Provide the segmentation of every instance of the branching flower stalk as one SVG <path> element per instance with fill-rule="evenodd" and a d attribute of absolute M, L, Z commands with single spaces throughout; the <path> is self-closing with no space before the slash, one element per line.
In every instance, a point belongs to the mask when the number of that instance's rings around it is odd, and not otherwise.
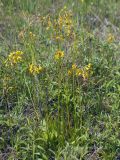
<path fill-rule="evenodd" d="M 62 67 L 62 60 L 64 57 L 64 52 L 60 50 L 56 51 L 56 52 L 54 57 L 57 63 L 58 73 L 58 131 L 61 131 L 61 117 L 60 106 L 61 108 L 60 104 L 61 106 L 60 102 L 60 98 L 61 84 L 61 80 L 62 76 L 61 78 L 62 74 L 62 69 L 61 71 Z"/>

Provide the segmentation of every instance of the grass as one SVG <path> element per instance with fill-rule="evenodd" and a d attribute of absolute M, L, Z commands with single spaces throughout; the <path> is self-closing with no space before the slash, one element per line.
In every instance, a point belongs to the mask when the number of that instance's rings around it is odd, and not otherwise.
<path fill-rule="evenodd" d="M 120 28 L 120 12 L 119 10 L 120 2 L 116 0 L 90 0 L 74 0 L 76 1 L 68 0 L 65 1 L 61 0 L 56 1 L 52 0 L 28 0 L 22 1 L 8 0 L 0 0 L 0 7 L 0 85 L 0 159 L 3 160 L 98 160 L 120 160 L 120 63 Z"/>

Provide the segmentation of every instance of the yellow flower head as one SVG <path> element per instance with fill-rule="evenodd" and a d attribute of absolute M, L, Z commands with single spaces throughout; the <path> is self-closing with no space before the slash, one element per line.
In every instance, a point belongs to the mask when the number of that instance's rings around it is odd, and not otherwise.
<path fill-rule="evenodd" d="M 68 71 L 68 75 L 76 74 L 74 75 L 79 76 L 82 74 L 82 70 L 76 67 L 78 66 L 76 64 L 72 64 L 71 70 L 70 68 Z"/>
<path fill-rule="evenodd" d="M 54 57 L 57 61 L 58 60 L 64 57 L 64 51 L 63 51 L 58 50 L 58 52 L 57 50 Z"/>
<path fill-rule="evenodd" d="M 86 66 L 85 67 L 86 72 L 87 71 L 91 70 L 92 64 L 90 63 Z"/>
<path fill-rule="evenodd" d="M 82 76 L 84 80 L 88 79 L 89 75 L 88 72 L 84 71 L 83 70 Z"/>
<path fill-rule="evenodd" d="M 72 70 L 75 70 L 77 67 L 77 65 L 75 64 L 72 65 Z"/>
<path fill-rule="evenodd" d="M 4 62 L 6 63 L 7 62 L 11 64 L 9 65 L 13 65 L 17 64 L 17 63 L 22 61 L 23 52 L 21 51 L 15 51 L 17 52 L 12 52 L 8 55 L 8 59 Z M 7 63 L 6 65 L 8 65 Z"/>
<path fill-rule="evenodd" d="M 109 33 L 107 38 L 107 42 L 110 43 L 112 43 L 115 39 L 114 35 L 113 35 L 110 33 Z"/>
<path fill-rule="evenodd" d="M 72 75 L 72 70 L 70 69 L 69 68 L 68 73 L 69 76 Z"/>
<path fill-rule="evenodd" d="M 41 66 L 33 64 L 30 64 L 29 67 L 29 72 L 34 75 L 37 74 L 41 73 L 43 69 Z"/>
<path fill-rule="evenodd" d="M 83 72 L 82 69 L 78 68 L 77 70 L 76 68 L 76 75 L 77 77 L 82 75 Z"/>
<path fill-rule="evenodd" d="M 84 67 L 83 70 L 82 76 L 84 80 L 88 79 L 89 77 L 92 73 L 92 64 L 90 63 Z"/>

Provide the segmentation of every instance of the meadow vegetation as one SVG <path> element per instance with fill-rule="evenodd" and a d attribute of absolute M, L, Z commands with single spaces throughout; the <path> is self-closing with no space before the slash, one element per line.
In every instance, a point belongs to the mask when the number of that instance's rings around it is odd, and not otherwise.
<path fill-rule="evenodd" d="M 0 0 L 0 91 L 0 160 L 120 160 L 120 1 L 118 0 L 28 0 Z"/>

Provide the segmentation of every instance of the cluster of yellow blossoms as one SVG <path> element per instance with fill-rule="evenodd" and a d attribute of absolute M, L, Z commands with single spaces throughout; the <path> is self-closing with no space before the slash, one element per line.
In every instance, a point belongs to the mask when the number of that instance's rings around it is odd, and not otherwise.
<path fill-rule="evenodd" d="M 91 71 L 92 67 L 92 65 L 90 62 L 89 64 L 81 68 L 78 68 L 76 64 L 71 65 L 73 66 L 68 70 L 68 75 L 70 76 L 71 75 L 75 75 L 77 77 L 81 77 L 85 80 L 89 78 L 89 77 L 92 73 L 92 69 Z M 56 52 L 54 56 L 55 60 L 61 60 L 64 56 L 64 51 L 59 50 L 57 51 Z"/>
<path fill-rule="evenodd" d="M 74 30 L 73 27 L 72 13 L 70 10 L 67 10 L 66 6 L 62 9 L 61 9 L 57 18 L 51 20 L 51 19 L 50 15 L 48 15 L 44 17 L 41 18 L 41 21 L 44 26 L 46 26 L 46 30 L 52 29 L 53 31 L 53 36 L 54 40 L 59 41 L 61 41 L 68 37 L 72 38 L 75 37 L 75 33 L 72 31 Z"/>
<path fill-rule="evenodd" d="M 21 51 L 17 51 L 15 52 L 11 52 L 8 56 L 7 61 L 6 59 L 5 63 L 7 67 L 9 63 L 11 66 L 17 64 L 17 63 L 22 61 L 23 52 Z"/>
<path fill-rule="evenodd" d="M 5 65 L 7 68 L 10 64 L 10 66 L 14 66 L 15 65 L 23 60 L 23 52 L 21 51 L 17 51 L 15 52 L 11 52 L 8 56 L 7 60 L 5 61 Z M 37 74 L 41 73 L 41 72 L 43 69 L 40 65 L 30 64 L 28 68 L 29 72 L 34 75 Z"/>
<path fill-rule="evenodd" d="M 89 64 L 82 68 L 78 68 L 76 64 L 73 64 L 71 68 L 71 69 L 68 70 L 68 75 L 73 75 L 73 74 L 78 77 L 81 76 L 84 80 L 88 79 L 88 78 L 91 73 L 90 74 L 92 66 L 89 62 Z"/>
<path fill-rule="evenodd" d="M 71 69 L 68 70 L 68 75 L 75 75 L 77 77 L 81 76 L 84 80 L 88 79 L 89 75 L 93 72 L 91 71 L 92 65 L 90 63 L 89 64 L 82 68 L 78 68 L 76 64 L 73 64 L 71 68 Z M 21 51 L 17 51 L 15 52 L 11 52 L 8 56 L 7 60 L 5 62 L 6 66 L 8 66 L 8 64 L 12 65 L 12 66 L 22 61 L 23 52 Z M 36 75 L 42 72 L 43 70 L 43 68 L 39 65 L 31 63 L 30 65 L 29 63 L 28 69 L 30 74 L 35 75 Z M 64 56 L 64 51 L 59 50 L 58 49 L 55 53 L 54 57 L 57 61 L 62 59 Z"/>
<path fill-rule="evenodd" d="M 59 15 L 58 19 L 55 21 L 55 31 L 60 30 L 58 31 L 64 32 L 65 36 L 70 36 L 72 34 L 73 26 L 72 16 L 72 12 L 67 10 L 65 6 L 60 12 Z"/>
<path fill-rule="evenodd" d="M 58 50 L 58 52 L 57 50 L 54 56 L 55 60 L 59 60 L 64 57 L 64 51 L 62 51 Z"/>
<path fill-rule="evenodd" d="M 30 64 L 29 67 L 29 72 L 34 75 L 41 73 L 43 69 L 41 66 L 33 64 Z"/>

